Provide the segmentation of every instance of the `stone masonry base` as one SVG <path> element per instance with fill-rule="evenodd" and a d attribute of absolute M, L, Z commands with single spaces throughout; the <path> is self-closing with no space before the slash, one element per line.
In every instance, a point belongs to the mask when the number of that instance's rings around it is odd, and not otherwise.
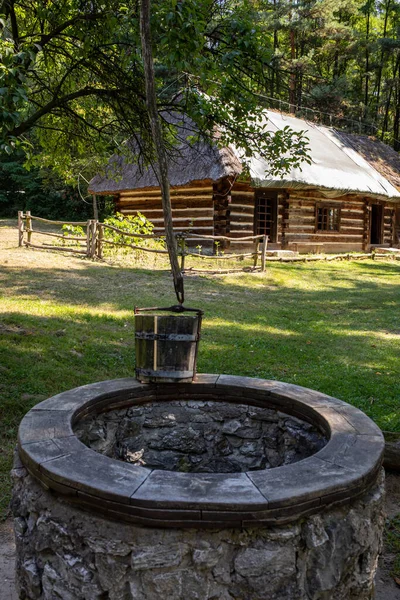
<path fill-rule="evenodd" d="M 346 505 L 327 505 L 321 512 L 280 527 L 258 527 L 243 529 L 157 529 L 115 521 L 86 512 L 43 488 L 21 466 L 13 471 L 15 481 L 13 503 L 17 549 L 17 583 L 20 600 L 278 600 L 371 600 L 373 596 L 373 578 L 380 546 L 383 523 L 383 474 L 370 490 Z"/>

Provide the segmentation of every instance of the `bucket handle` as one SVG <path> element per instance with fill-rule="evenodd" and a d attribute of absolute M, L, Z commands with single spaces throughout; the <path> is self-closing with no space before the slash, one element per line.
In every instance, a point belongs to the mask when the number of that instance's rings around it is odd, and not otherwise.
<path fill-rule="evenodd" d="M 144 308 L 134 307 L 134 314 L 138 314 L 142 312 L 151 311 L 162 311 L 179 313 L 188 312 L 194 312 L 201 316 L 204 314 L 204 311 L 194 308 L 185 307 L 181 304 L 175 305 L 168 307 L 154 307 Z"/>

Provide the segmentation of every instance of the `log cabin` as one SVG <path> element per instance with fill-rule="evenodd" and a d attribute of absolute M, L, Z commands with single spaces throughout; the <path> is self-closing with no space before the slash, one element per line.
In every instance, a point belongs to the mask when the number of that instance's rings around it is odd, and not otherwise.
<path fill-rule="evenodd" d="M 259 156 L 252 157 L 244 169 L 238 150 L 231 147 L 220 148 L 215 145 L 202 142 L 191 143 L 183 126 L 175 153 L 170 158 L 169 171 L 174 228 L 178 231 L 186 231 L 188 245 L 207 247 L 207 243 L 189 236 L 194 233 L 200 235 L 228 236 L 231 240 L 223 245 L 225 251 L 232 252 L 248 251 L 249 242 L 242 242 L 237 238 L 254 235 L 268 235 L 268 249 L 273 250 L 291 250 L 299 252 L 332 252 L 367 251 L 374 247 L 399 247 L 400 225 L 400 155 L 391 148 L 374 138 L 351 134 L 274 111 L 264 111 L 263 115 L 268 129 L 273 132 L 288 126 L 296 132 L 304 131 L 309 140 L 311 164 L 303 163 L 301 168 L 293 168 L 283 176 L 270 176 L 267 162 Z M 90 181 L 89 191 L 93 194 L 114 195 L 116 211 L 127 215 L 141 211 L 155 226 L 155 232 L 162 234 L 163 226 L 160 189 L 153 168 L 142 169 L 139 163 L 130 164 L 116 156 L 107 167 L 105 174 L 96 176 Z M 116 163 L 120 174 L 115 176 Z"/>

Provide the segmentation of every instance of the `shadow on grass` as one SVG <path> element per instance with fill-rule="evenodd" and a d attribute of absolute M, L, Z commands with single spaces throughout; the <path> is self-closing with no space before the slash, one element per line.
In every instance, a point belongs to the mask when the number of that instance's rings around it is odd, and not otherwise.
<path fill-rule="evenodd" d="M 295 302 L 337 303 L 344 305 L 358 299 L 364 304 L 379 305 L 382 301 L 387 305 L 400 298 L 400 264 L 354 263 L 357 274 L 357 279 L 340 264 L 340 268 L 322 263 L 312 265 L 312 270 L 318 278 L 329 277 L 330 283 L 323 281 L 323 290 L 307 289 L 298 286 L 302 271 L 310 273 L 310 265 L 280 265 L 269 268 L 263 279 L 254 279 L 258 275 L 240 274 L 234 282 L 234 277 L 189 276 L 185 279 L 186 295 L 190 300 L 217 303 L 223 293 L 228 301 L 233 298 L 235 303 L 245 304 L 250 296 L 253 303 L 280 302 L 284 311 L 281 299 L 290 302 L 290 296 L 296 294 Z M 70 268 L 67 260 L 65 268 L 44 268 L 28 267 L 24 269 L 13 267 L 0 267 L 0 281 L 5 289 L 13 289 L 19 295 L 54 301 L 65 304 L 99 307 L 103 304 L 115 310 L 131 310 L 135 304 L 175 303 L 171 275 L 164 270 L 138 268 L 88 263 L 82 259 L 78 268 Z M 278 269 L 297 274 L 292 282 L 290 277 L 276 285 L 272 280 Z M 382 281 L 370 281 L 369 276 L 382 275 Z M 393 276 L 398 282 L 390 281 Z"/>
<path fill-rule="evenodd" d="M 198 370 L 205 372 L 220 372 L 285 380 L 314 388 L 356 404 L 387 428 L 400 428 L 400 417 L 392 414 L 400 393 L 400 383 L 397 376 L 400 327 L 398 304 L 400 296 L 400 265 L 369 263 L 338 263 L 303 265 L 275 265 L 263 275 L 241 275 L 237 277 L 187 277 L 186 284 L 187 303 L 205 310 Z M 13 308 L 1 316 L 0 335 L 0 363 L 7 368 L 10 362 L 11 389 L 4 390 L 16 399 L 25 392 L 48 395 L 91 381 L 130 375 L 134 370 L 134 306 L 167 306 L 175 303 L 171 275 L 163 271 L 118 267 L 81 261 L 73 266 L 66 259 L 65 268 L 0 268 L 0 280 L 5 290 L 5 305 Z M 312 282 L 308 287 L 303 283 L 308 279 Z M 18 327 L 28 332 L 19 334 Z"/>

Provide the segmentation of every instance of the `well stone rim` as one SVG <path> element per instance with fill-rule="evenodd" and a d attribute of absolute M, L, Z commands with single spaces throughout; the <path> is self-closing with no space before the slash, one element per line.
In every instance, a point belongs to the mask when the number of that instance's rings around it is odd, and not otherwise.
<path fill-rule="evenodd" d="M 276 381 L 224 375 L 199 374 L 193 383 L 142 384 L 133 378 L 110 380 L 87 385 L 64 392 L 38 404 L 26 414 L 19 427 L 18 448 L 22 463 L 43 486 L 79 506 L 102 513 L 108 517 L 154 527 L 244 527 L 285 524 L 321 510 L 323 506 L 337 503 L 346 504 L 364 493 L 376 482 L 382 462 L 384 439 L 380 430 L 364 413 L 340 400 L 303 387 Z M 169 401 L 173 398 L 233 402 L 275 409 L 310 422 L 320 428 L 330 440 L 319 452 L 299 462 L 271 469 L 236 473 L 185 473 L 155 470 L 119 461 L 97 453 L 80 442 L 73 430 L 73 424 L 84 415 L 151 402 Z"/>

